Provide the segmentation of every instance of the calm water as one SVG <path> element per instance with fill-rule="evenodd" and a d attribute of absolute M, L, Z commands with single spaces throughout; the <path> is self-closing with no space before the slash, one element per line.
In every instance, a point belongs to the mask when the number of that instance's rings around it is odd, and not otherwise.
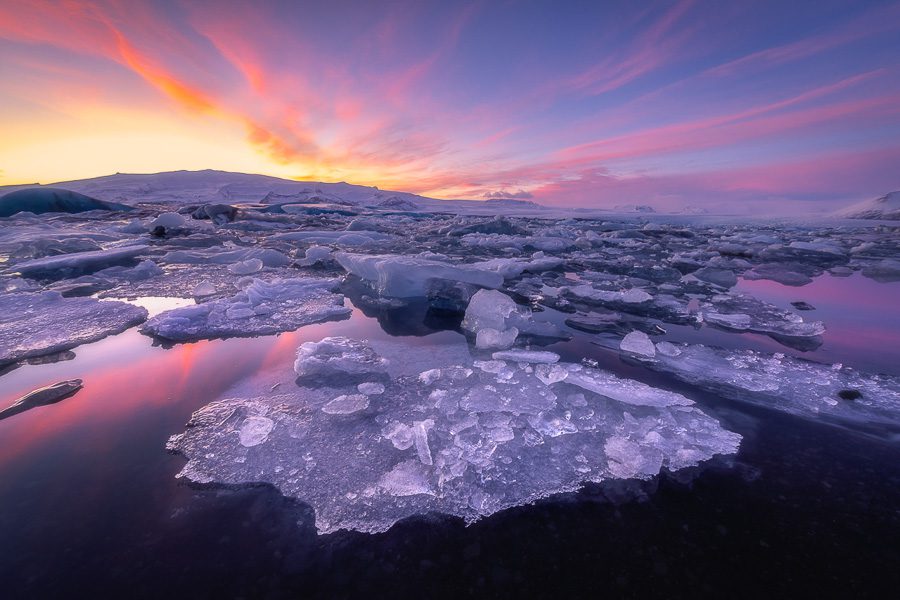
<path fill-rule="evenodd" d="M 610 595 L 675 597 L 717 594 L 740 597 L 808 592 L 853 597 L 895 594 L 900 578 L 900 445 L 713 397 L 620 361 L 617 355 L 583 338 L 551 347 L 570 358 L 591 357 L 617 372 L 687 393 L 727 427 L 745 436 L 739 454 L 645 483 L 617 483 L 501 513 L 467 528 L 458 520 L 432 515 L 401 523 L 387 533 L 373 536 L 353 533 L 316 536 L 307 506 L 285 500 L 268 487 L 195 489 L 174 480 L 185 459 L 165 453 L 166 438 L 181 431 L 191 412 L 219 397 L 241 379 L 267 369 L 283 372 L 289 384 L 295 350 L 300 343 L 333 334 L 374 339 L 405 333 L 411 345 L 465 344 L 456 331 L 427 332 L 441 324 L 397 312 L 372 318 L 355 309 L 351 320 L 314 326 L 278 336 L 200 342 L 163 349 L 133 330 L 75 350 L 76 359 L 54 364 L 23 367 L 0 376 L 0 406 L 37 387 L 77 376 L 85 380 L 85 389 L 67 400 L 0 421 L 0 597 L 126 596 L 257 597 Z M 791 300 L 806 300 L 817 307 L 803 316 L 824 320 L 829 327 L 822 347 L 810 353 L 786 349 L 767 337 L 671 327 L 669 339 L 778 351 L 900 375 L 900 284 L 881 284 L 859 277 L 823 277 L 800 289 L 769 282 L 741 282 L 737 288 L 789 309 Z"/>

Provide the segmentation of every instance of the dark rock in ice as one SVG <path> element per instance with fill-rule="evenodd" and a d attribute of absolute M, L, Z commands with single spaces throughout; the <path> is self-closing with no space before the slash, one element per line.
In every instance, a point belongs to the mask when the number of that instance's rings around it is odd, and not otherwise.
<path fill-rule="evenodd" d="M 814 306 L 804 301 L 794 301 L 790 304 L 798 310 L 807 311 L 815 310 Z"/>
<path fill-rule="evenodd" d="M 16 401 L 5 409 L 0 410 L 0 421 L 33 408 L 56 403 L 75 394 L 83 387 L 83 383 L 81 379 L 74 379 L 61 382 L 32 391 Z"/>
<path fill-rule="evenodd" d="M 862 397 L 862 393 L 858 390 L 854 389 L 845 389 L 838 392 L 838 396 L 842 399 L 850 401 L 858 399 Z"/>

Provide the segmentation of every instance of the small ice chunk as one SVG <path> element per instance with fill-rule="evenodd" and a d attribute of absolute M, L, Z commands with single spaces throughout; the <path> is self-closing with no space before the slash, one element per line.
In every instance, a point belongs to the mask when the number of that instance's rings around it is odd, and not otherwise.
<path fill-rule="evenodd" d="M 421 421 L 415 421 L 413 424 L 413 429 L 415 440 L 415 444 L 419 460 L 426 465 L 432 465 L 433 461 L 430 448 L 428 442 L 428 432 L 433 428 L 435 423 L 432 419 L 428 419 Z"/>
<path fill-rule="evenodd" d="M 384 393 L 385 389 L 384 385 L 380 383 L 374 382 L 365 382 L 358 385 L 357 390 L 362 394 L 367 395 L 379 395 Z"/>
<path fill-rule="evenodd" d="M 148 228 L 151 232 L 158 227 L 162 227 L 167 230 L 177 229 L 185 227 L 186 222 L 184 217 L 178 213 L 172 212 L 167 212 L 159 214 L 159 216 L 149 223 Z"/>
<path fill-rule="evenodd" d="M 558 362 L 561 356 L 553 352 L 545 351 L 510 350 L 500 351 L 492 353 L 492 359 L 497 360 L 512 361 L 516 362 L 538 364 L 550 364 Z"/>
<path fill-rule="evenodd" d="M 203 297 L 215 294 L 216 290 L 215 286 L 211 283 L 207 281 L 204 281 L 195 286 L 192 291 L 192 296 L 197 297 Z"/>
<path fill-rule="evenodd" d="M 507 330 L 507 318 L 516 311 L 517 307 L 514 301 L 507 295 L 495 290 L 480 290 L 470 299 L 461 327 L 466 330 L 476 332 L 486 329 L 493 329 L 499 331 Z"/>
<path fill-rule="evenodd" d="M 382 430 L 382 434 L 386 439 L 390 440 L 395 448 L 399 450 L 405 450 L 411 448 L 415 442 L 415 436 L 413 428 L 397 421 L 393 421 Z"/>
<path fill-rule="evenodd" d="M 369 405 L 369 397 L 363 394 L 350 394 L 346 395 L 341 395 L 335 398 L 322 407 L 322 411 L 328 414 L 341 415 L 352 414 L 366 409 Z"/>
<path fill-rule="evenodd" d="M 651 358 L 655 355 L 656 350 L 652 341 L 646 333 L 639 331 L 632 331 L 624 337 L 620 344 L 620 349 L 629 353 Z"/>
<path fill-rule="evenodd" d="M 492 328 L 481 329 L 476 334 L 476 348 L 485 350 L 511 347 L 514 343 L 520 331 L 514 327 L 500 331 Z"/>
<path fill-rule="evenodd" d="M 265 442 L 276 424 L 271 419 L 260 416 L 250 416 L 244 420 L 239 431 L 239 437 L 241 445 L 248 447 L 256 446 Z"/>
<path fill-rule="evenodd" d="M 304 258 L 297 263 L 303 266 L 310 266 L 331 260 L 333 252 L 330 247 L 314 245 L 306 249 Z"/>
<path fill-rule="evenodd" d="M 305 342 L 299 347 L 294 367 L 296 374 L 302 377 L 315 376 L 350 375 L 385 372 L 387 361 L 378 355 L 368 343 L 339 336 L 325 337 L 318 342 Z"/>
<path fill-rule="evenodd" d="M 433 495 L 428 479 L 428 472 L 419 461 L 409 460 L 400 463 L 382 477 L 378 486 L 391 496 L 408 496 L 424 494 Z"/>
<path fill-rule="evenodd" d="M 663 341 L 656 344 L 656 351 L 661 354 L 670 357 L 674 357 L 678 356 L 682 352 L 679 348 L 670 342 Z"/>
<path fill-rule="evenodd" d="M 262 270 L 263 266 L 263 261 L 255 257 L 247 260 L 235 263 L 228 266 L 228 271 L 233 274 L 238 275 L 248 275 L 256 273 Z"/>

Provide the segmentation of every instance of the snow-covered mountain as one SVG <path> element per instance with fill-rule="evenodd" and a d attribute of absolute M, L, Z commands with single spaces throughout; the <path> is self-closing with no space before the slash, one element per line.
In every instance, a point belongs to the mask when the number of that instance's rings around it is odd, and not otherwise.
<path fill-rule="evenodd" d="M 373 187 L 339 183 L 325 183 L 289 180 L 269 176 L 210 170 L 165 172 L 153 174 L 118 174 L 88 179 L 54 183 L 53 186 L 81 193 L 100 200 L 133 204 L 144 202 L 161 203 L 244 203 L 251 202 L 258 203 L 318 202 L 336 204 L 414 208 L 422 203 L 429 204 L 436 201 L 410 193 L 386 191 Z M 10 186 L 0 189 L 0 195 L 14 189 L 33 186 Z"/>
<path fill-rule="evenodd" d="M 845 218 L 864 219 L 900 220 L 900 191 L 895 191 L 887 194 L 882 197 L 857 203 L 835 212 L 834 216 Z"/>

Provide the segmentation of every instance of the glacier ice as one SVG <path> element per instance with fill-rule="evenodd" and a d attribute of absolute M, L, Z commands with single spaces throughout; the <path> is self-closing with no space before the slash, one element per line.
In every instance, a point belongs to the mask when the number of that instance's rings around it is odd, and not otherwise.
<path fill-rule="evenodd" d="M 48 291 L 35 293 L 23 292 L 0 294 L 0 366 L 28 358 L 56 353 L 118 333 L 143 322 L 148 317 L 145 309 L 122 302 L 103 301 L 88 297 L 65 298 L 57 292 Z"/>
<path fill-rule="evenodd" d="M 501 274 L 475 268 L 470 265 L 456 265 L 441 261 L 400 255 L 368 255 L 339 252 L 334 255 L 339 264 L 350 273 L 369 283 L 380 295 L 399 298 L 426 296 L 433 282 L 441 280 L 466 283 L 491 288 L 498 288 L 504 282 Z"/>
<path fill-rule="evenodd" d="M 74 252 L 53 256 L 42 257 L 13 264 L 9 270 L 30 278 L 60 278 L 87 273 L 91 273 L 115 265 L 132 264 L 137 262 L 136 258 L 149 250 L 143 245 L 132 245 L 123 247 L 92 251 Z"/>
<path fill-rule="evenodd" d="M 169 439 L 168 447 L 189 459 L 179 476 L 195 482 L 233 484 L 265 482 L 314 507 L 317 530 L 322 534 L 347 529 L 379 533 L 406 517 L 432 512 L 454 515 L 471 522 L 504 509 L 611 478 L 651 478 L 664 468 L 676 470 L 737 450 L 741 437 L 723 428 L 685 397 L 577 364 L 528 364 L 515 355 L 486 370 L 468 364 L 449 364 L 439 359 L 420 374 L 385 377 L 370 370 L 375 359 L 362 341 L 340 340 L 328 354 L 361 360 L 359 369 L 340 364 L 340 372 L 370 373 L 384 388 L 382 395 L 361 395 L 355 383 L 335 381 L 330 385 L 304 386 L 276 395 L 265 394 L 220 399 L 195 412 L 184 432 Z M 410 347 L 398 344 L 392 356 L 376 358 L 392 362 L 410 354 Z M 310 357 L 320 353 L 309 345 L 299 353 Z"/>
<path fill-rule="evenodd" d="M 695 344 L 667 344 L 666 349 L 657 345 L 656 357 L 644 359 L 650 368 L 669 373 L 686 382 L 742 402 L 747 402 L 804 417 L 861 425 L 886 425 L 896 432 L 900 427 L 900 378 L 888 375 L 865 373 L 840 364 L 825 364 L 788 356 L 747 350 L 730 350 Z M 845 399 L 847 390 L 854 390 L 859 395 L 850 400 Z"/>
<path fill-rule="evenodd" d="M 140 329 L 144 333 L 175 342 L 182 342 L 221 337 L 262 335 L 294 330 L 304 325 L 349 317 L 350 309 L 343 306 L 343 296 L 332 291 L 336 286 L 336 279 L 294 278 L 268 282 L 256 279 L 252 280 L 244 290 L 231 297 L 212 300 L 204 303 L 178 308 L 161 313 L 148 320 Z"/>
<path fill-rule="evenodd" d="M 299 347 L 294 367 L 296 374 L 301 377 L 368 374 L 385 372 L 388 361 L 377 354 L 375 350 L 364 341 L 338 336 L 324 338 L 317 342 L 305 342 Z"/>

